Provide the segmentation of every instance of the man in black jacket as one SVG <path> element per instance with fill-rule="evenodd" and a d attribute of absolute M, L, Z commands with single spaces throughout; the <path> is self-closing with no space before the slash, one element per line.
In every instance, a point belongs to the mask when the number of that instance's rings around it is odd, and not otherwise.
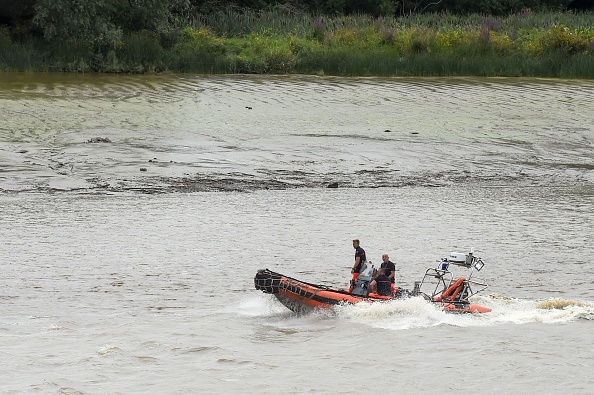
<path fill-rule="evenodd" d="M 392 296 L 393 294 L 392 287 L 392 283 L 389 276 L 391 273 L 390 269 L 384 268 L 385 269 L 380 269 L 379 274 L 370 284 L 370 293 L 376 293 L 383 296 Z"/>
<path fill-rule="evenodd" d="M 391 283 L 395 283 L 395 264 L 390 261 L 389 258 L 388 254 L 383 254 L 382 257 L 382 263 L 380 267 L 382 269 L 386 268 L 390 270 L 389 279 L 390 277 Z"/>

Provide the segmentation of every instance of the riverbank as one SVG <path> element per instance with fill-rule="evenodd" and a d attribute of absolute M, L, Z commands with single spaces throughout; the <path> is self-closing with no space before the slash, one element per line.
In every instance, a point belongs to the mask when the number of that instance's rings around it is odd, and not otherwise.
<path fill-rule="evenodd" d="M 51 42 L 6 29 L 0 31 L 0 71 L 40 72 L 55 71 L 64 72 L 144 73 L 183 72 L 213 74 L 236 73 L 276 74 L 289 73 L 350 76 L 515 76 L 575 78 L 593 79 L 594 72 L 594 14 L 548 13 L 523 13 L 504 17 L 437 15 L 426 15 L 395 18 L 375 18 L 368 16 L 318 17 L 301 13 L 279 11 L 261 12 L 236 12 L 229 10 L 224 12 L 197 16 L 183 25 L 160 32 L 145 31 L 123 34 L 119 40 L 108 47 L 89 41 Z"/>

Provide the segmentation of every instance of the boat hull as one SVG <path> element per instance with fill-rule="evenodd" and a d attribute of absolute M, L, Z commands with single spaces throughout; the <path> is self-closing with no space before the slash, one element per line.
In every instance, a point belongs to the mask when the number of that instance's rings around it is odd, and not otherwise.
<path fill-rule="evenodd" d="M 475 304 L 469 303 L 457 303 L 437 302 L 433 302 L 442 306 L 444 311 L 451 313 L 487 313 L 492 311 L 492 309 L 487 307 Z"/>
<path fill-rule="evenodd" d="M 292 311 L 300 313 L 307 312 L 317 308 L 330 308 L 338 304 L 353 304 L 365 301 L 371 302 L 391 300 L 398 297 L 398 293 L 396 296 L 383 296 L 375 294 L 368 296 L 363 296 L 355 295 L 343 289 L 328 287 L 322 285 L 312 284 L 297 280 L 266 269 L 258 271 L 254 279 L 255 288 L 264 292 L 272 294 L 284 305 Z"/>

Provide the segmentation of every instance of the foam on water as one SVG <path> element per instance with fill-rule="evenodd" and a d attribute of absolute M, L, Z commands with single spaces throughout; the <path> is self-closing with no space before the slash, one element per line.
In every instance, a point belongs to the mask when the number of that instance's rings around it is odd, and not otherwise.
<path fill-rule="evenodd" d="M 496 296 L 488 298 L 489 305 L 493 308 L 493 312 L 490 314 L 489 323 L 494 324 L 523 324 L 535 322 L 547 324 L 556 324 L 565 323 L 581 319 L 592 320 L 594 317 L 594 304 L 583 301 L 573 301 L 561 299 L 553 299 L 545 301 L 502 298 Z"/>
<path fill-rule="evenodd" d="M 414 328 L 435 326 L 443 323 L 448 319 L 448 315 L 420 297 L 376 303 L 361 303 L 354 305 L 337 306 L 335 309 L 339 317 L 374 327 L 395 330 L 404 330 Z"/>
<path fill-rule="evenodd" d="M 106 355 L 111 353 L 116 352 L 120 350 L 120 348 L 114 345 L 104 345 L 96 352 L 100 355 Z"/>
<path fill-rule="evenodd" d="M 555 299 L 545 301 L 525 300 L 494 295 L 473 298 L 474 303 L 491 307 L 494 311 L 484 314 L 454 314 L 445 312 L 439 305 L 430 303 L 420 297 L 376 303 L 360 303 L 353 305 L 339 305 L 329 310 L 316 310 L 310 314 L 302 316 L 291 313 L 271 296 L 262 294 L 262 298 L 251 298 L 241 303 L 238 312 L 247 316 L 279 318 L 268 324 L 290 328 L 319 325 L 319 321 L 335 317 L 341 320 L 347 320 L 377 328 L 393 330 L 404 330 L 442 325 L 461 327 L 469 327 L 490 326 L 506 324 L 525 324 L 529 323 L 560 324 L 582 319 L 594 320 L 594 304 L 582 301 Z"/>
<path fill-rule="evenodd" d="M 241 301 L 235 310 L 239 315 L 254 317 L 266 317 L 282 315 L 286 315 L 289 311 L 272 296 L 263 294 L 259 294 L 259 295 L 248 298 Z"/>

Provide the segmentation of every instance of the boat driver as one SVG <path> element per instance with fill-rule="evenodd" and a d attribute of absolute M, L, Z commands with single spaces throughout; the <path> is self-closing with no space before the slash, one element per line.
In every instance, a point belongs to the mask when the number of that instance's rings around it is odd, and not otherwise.
<path fill-rule="evenodd" d="M 395 283 L 395 264 L 390 261 L 389 258 L 388 254 L 383 254 L 382 257 L 382 262 L 380 268 L 381 269 L 388 268 L 390 271 L 389 277 L 391 281 L 391 283 Z"/>
<path fill-rule="evenodd" d="M 389 296 L 393 295 L 392 283 L 390 278 L 391 270 L 388 268 L 384 268 L 379 270 L 379 274 L 376 278 L 372 280 L 369 287 L 370 289 L 370 293 L 376 293 L 383 296 Z"/>

